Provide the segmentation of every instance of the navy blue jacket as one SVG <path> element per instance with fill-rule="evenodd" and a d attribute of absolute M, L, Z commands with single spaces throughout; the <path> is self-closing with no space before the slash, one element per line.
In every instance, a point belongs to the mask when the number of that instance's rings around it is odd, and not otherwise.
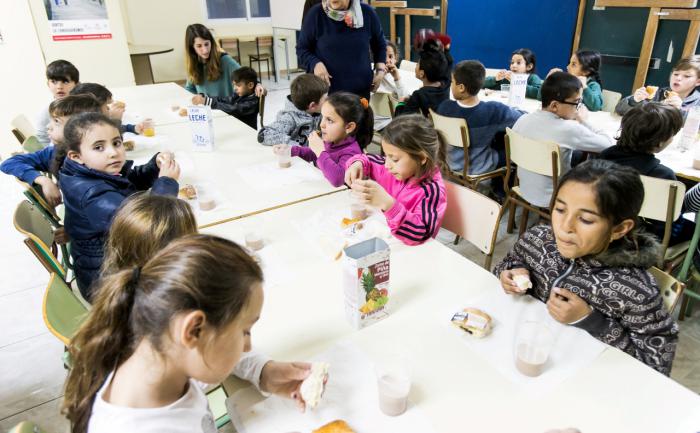
<path fill-rule="evenodd" d="M 43 149 L 29 154 L 18 154 L 4 161 L 0 165 L 0 170 L 5 173 L 13 176 L 31 185 L 33 184 L 34 180 L 44 172 L 49 172 L 51 164 L 54 158 L 54 151 L 55 147 L 52 144 Z"/>
<path fill-rule="evenodd" d="M 297 54 L 301 63 L 307 72 L 313 73 L 315 65 L 319 62 L 323 63 L 331 76 L 330 92 L 345 91 L 369 98 L 373 76 L 371 65 L 373 60 L 378 63 L 386 63 L 386 42 L 378 16 L 371 6 L 362 3 L 363 27 L 357 29 L 349 27 L 343 22 L 331 20 L 319 5 L 312 7 L 305 16 L 297 44 Z M 370 47 L 373 58 L 370 58 Z"/>
<path fill-rule="evenodd" d="M 112 175 L 93 170 L 67 158 L 61 168 L 59 186 L 63 194 L 65 209 L 65 228 L 71 239 L 71 254 L 78 286 L 85 299 L 91 301 L 91 285 L 98 277 L 104 254 L 103 248 L 114 214 L 125 199 L 139 190 L 146 190 L 152 187 L 152 192 L 156 194 L 177 196 L 179 187 L 177 181 L 168 177 L 158 177 L 159 171 L 155 155 L 148 163 L 141 166 L 132 167 L 134 161 L 127 161 L 119 175 Z"/>

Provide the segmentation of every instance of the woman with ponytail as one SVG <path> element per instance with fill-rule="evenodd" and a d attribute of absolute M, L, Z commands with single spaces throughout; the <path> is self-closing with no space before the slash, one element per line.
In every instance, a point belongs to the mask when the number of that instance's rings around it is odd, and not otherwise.
<path fill-rule="evenodd" d="M 297 156 L 307 161 L 315 163 L 332 185 L 337 187 L 343 185 L 345 174 L 345 164 L 353 155 L 362 154 L 364 149 L 372 140 L 374 124 L 374 116 L 367 99 L 347 92 L 338 92 L 330 95 L 321 108 L 322 119 L 320 125 L 320 131 L 313 131 L 309 137 L 309 147 L 292 146 L 292 156 Z M 277 151 L 278 146 L 274 146 L 272 150 Z"/>

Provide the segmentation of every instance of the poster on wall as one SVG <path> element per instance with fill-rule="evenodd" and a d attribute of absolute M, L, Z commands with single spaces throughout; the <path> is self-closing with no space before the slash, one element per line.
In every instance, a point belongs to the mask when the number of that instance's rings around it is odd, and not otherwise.
<path fill-rule="evenodd" d="M 50 32 L 54 41 L 94 39 L 111 39 L 112 35 L 110 30 L 105 0 L 43 0 L 49 22 Z"/>

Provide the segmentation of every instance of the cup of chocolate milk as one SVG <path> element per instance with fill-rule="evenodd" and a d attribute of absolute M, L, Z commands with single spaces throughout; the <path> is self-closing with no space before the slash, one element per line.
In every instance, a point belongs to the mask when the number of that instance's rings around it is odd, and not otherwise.
<path fill-rule="evenodd" d="M 536 377 L 543 373 L 546 369 L 549 356 L 553 346 L 554 340 L 553 334 L 547 325 L 542 322 L 534 321 L 523 321 L 519 326 L 517 330 L 514 348 L 514 358 L 516 369 L 522 374 L 531 377 Z"/>
<path fill-rule="evenodd" d="M 410 376 L 406 367 L 400 363 L 393 361 L 378 365 L 376 368 L 379 406 L 381 411 L 386 415 L 391 416 L 397 416 L 402 414 L 407 410 L 408 397 L 411 385 Z"/>
<path fill-rule="evenodd" d="M 291 167 L 292 163 L 291 156 L 291 146 L 287 145 L 281 145 L 277 147 L 275 152 L 277 156 L 278 160 L 278 164 L 280 168 L 287 168 Z"/>

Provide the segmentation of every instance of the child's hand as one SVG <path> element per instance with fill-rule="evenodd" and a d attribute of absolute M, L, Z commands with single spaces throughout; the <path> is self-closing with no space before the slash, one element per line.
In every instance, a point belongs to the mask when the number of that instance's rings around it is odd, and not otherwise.
<path fill-rule="evenodd" d="M 254 90 L 256 96 L 259 98 L 264 95 L 267 95 L 267 90 L 259 83 L 257 83 Z"/>
<path fill-rule="evenodd" d="M 70 238 L 65 229 L 62 225 L 61 227 L 56 228 L 54 232 L 54 242 L 59 245 L 65 245 L 69 243 L 70 242 Z"/>
<path fill-rule="evenodd" d="M 363 167 L 361 161 L 356 161 L 349 166 L 346 170 L 345 175 L 345 183 L 350 186 L 357 180 L 363 180 Z"/>
<path fill-rule="evenodd" d="M 294 400 L 298 408 L 303 412 L 305 409 L 305 403 L 300 394 L 300 388 L 301 384 L 309 375 L 311 371 L 311 364 L 299 362 L 287 363 L 270 361 L 263 367 L 260 378 L 260 386 L 261 390 Z M 326 377 L 324 383 L 329 379 Z"/>
<path fill-rule="evenodd" d="M 159 177 L 169 177 L 175 180 L 178 180 L 180 175 L 180 167 L 178 163 L 173 159 L 165 159 L 161 161 L 160 168 Z"/>
<path fill-rule="evenodd" d="M 156 158 L 156 163 L 159 168 L 161 168 L 163 163 L 172 160 L 176 159 L 175 158 L 173 153 L 168 151 L 164 151 L 166 152 L 160 152 Z"/>
<path fill-rule="evenodd" d="M 496 78 L 496 81 L 500 81 L 505 79 L 507 71 L 504 69 L 498 71 L 495 78 Z"/>
<path fill-rule="evenodd" d="M 569 324 L 576 322 L 586 317 L 592 313 L 593 309 L 582 299 L 577 295 L 566 289 L 555 287 L 551 291 L 547 304 L 547 308 L 551 316 L 560 323 Z"/>
<path fill-rule="evenodd" d="M 388 71 L 392 76 L 395 82 L 400 80 L 400 75 L 398 71 L 398 69 L 395 64 L 388 65 L 387 63 L 387 69 Z"/>
<path fill-rule="evenodd" d="M 192 98 L 192 104 L 197 105 L 203 105 L 205 102 L 205 97 L 202 95 L 201 95 L 197 94 L 199 95 L 194 95 Z"/>
<path fill-rule="evenodd" d="M 575 121 L 576 120 L 581 123 L 585 122 L 588 118 L 590 113 L 588 109 L 583 104 L 578 110 L 576 113 Z"/>
<path fill-rule="evenodd" d="M 52 180 L 47 177 L 43 176 L 38 176 L 33 182 L 40 185 L 42 190 L 43 195 L 46 201 L 51 207 L 55 207 L 62 202 L 62 198 L 61 193 L 58 187 Z"/>
<path fill-rule="evenodd" d="M 646 87 L 641 87 L 635 91 L 633 95 L 633 98 L 635 102 L 640 102 L 649 98 L 649 94 L 646 89 Z"/>
<path fill-rule="evenodd" d="M 360 180 L 352 181 L 351 188 L 352 190 L 358 193 L 363 202 L 373 207 L 380 208 L 382 211 L 386 211 L 393 207 L 395 200 L 383 187 L 373 180 Z"/>
<path fill-rule="evenodd" d="M 548 77 L 552 74 L 556 72 L 562 72 L 564 71 L 560 68 L 553 68 L 548 72 L 547 77 Z"/>
<path fill-rule="evenodd" d="M 679 109 L 681 109 L 682 105 L 682 100 L 679 95 L 674 93 L 667 97 L 664 101 L 665 104 L 670 105 Z"/>
<path fill-rule="evenodd" d="M 123 114 L 125 110 L 125 106 L 123 103 L 115 102 L 111 104 L 110 104 L 108 108 L 109 108 L 108 117 L 112 119 L 118 120 L 122 120 Z"/>
<path fill-rule="evenodd" d="M 316 154 L 317 158 L 325 149 L 323 141 L 317 132 L 313 131 L 309 136 L 308 141 L 310 149 Z"/>
<path fill-rule="evenodd" d="M 529 277 L 529 271 L 524 268 L 515 268 L 513 269 L 505 270 L 501 272 L 499 279 L 504 290 L 507 294 L 514 295 L 521 295 L 525 294 L 526 290 L 522 290 L 515 282 L 513 278 L 517 275 L 523 275 Z"/>
<path fill-rule="evenodd" d="M 329 85 L 330 85 L 330 81 L 332 77 L 329 73 L 323 62 L 318 62 L 314 67 L 314 72 L 313 70 L 314 75 L 315 75 L 322 79 Z"/>
<path fill-rule="evenodd" d="M 138 123 L 134 126 L 134 128 L 135 132 L 140 135 L 143 133 L 144 127 L 144 123 L 142 122 Z"/>
<path fill-rule="evenodd" d="M 510 82 L 512 77 L 512 72 L 510 71 L 506 71 L 504 78 L 506 80 Z"/>

